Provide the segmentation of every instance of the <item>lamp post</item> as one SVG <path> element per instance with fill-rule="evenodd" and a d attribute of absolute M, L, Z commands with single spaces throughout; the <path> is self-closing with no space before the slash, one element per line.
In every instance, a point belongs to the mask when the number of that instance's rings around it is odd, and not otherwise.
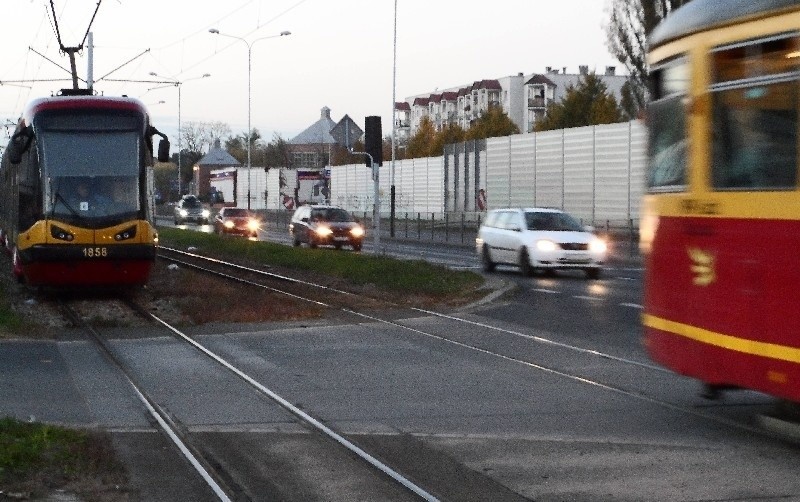
<path fill-rule="evenodd" d="M 393 73 L 392 96 L 392 130 L 391 141 L 392 147 L 391 170 L 390 205 L 390 236 L 395 237 L 395 220 L 396 198 L 395 175 L 396 147 L 396 132 L 397 128 L 396 109 L 396 89 L 397 45 L 397 0 L 394 0 L 394 20 L 393 53 Z"/>
<path fill-rule="evenodd" d="M 181 196 L 181 176 L 182 166 L 181 160 L 182 146 L 181 123 L 181 88 L 184 82 L 210 77 L 210 73 L 206 73 L 201 76 L 180 81 L 173 78 L 160 75 L 155 72 L 150 72 L 149 75 L 163 79 L 170 83 L 166 85 L 149 88 L 148 91 L 172 86 L 177 87 L 178 91 L 178 173 L 177 177 L 178 185 L 177 184 L 178 200 Z M 159 102 L 164 104 L 164 101 Z"/>
<path fill-rule="evenodd" d="M 228 34 L 222 33 L 216 28 L 212 28 L 208 30 L 210 33 L 238 40 L 244 43 L 248 49 L 248 108 L 247 145 L 247 209 L 251 210 L 251 142 L 252 138 L 251 125 L 251 86 L 252 64 L 252 46 L 257 42 L 261 40 L 291 35 L 291 31 L 282 31 L 278 34 L 259 38 L 249 42 L 244 38 Z"/>

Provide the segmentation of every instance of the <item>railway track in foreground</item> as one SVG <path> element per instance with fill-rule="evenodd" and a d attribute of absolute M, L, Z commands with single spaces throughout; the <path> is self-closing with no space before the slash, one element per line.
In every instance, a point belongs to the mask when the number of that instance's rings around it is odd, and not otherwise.
<path fill-rule="evenodd" d="M 559 341 L 552 334 L 533 333 L 486 320 L 467 312 L 447 313 L 419 307 L 395 304 L 385 300 L 376 300 L 384 310 L 392 314 L 388 317 L 382 317 L 363 307 L 353 307 L 349 301 L 342 305 L 336 298 L 351 299 L 355 297 L 363 304 L 364 297 L 348 291 L 284 274 L 280 274 L 176 249 L 162 248 L 161 258 L 198 271 L 286 295 L 352 316 L 353 321 L 379 324 L 398 329 L 410 336 L 430 338 L 493 358 L 589 386 L 599 391 L 645 402 L 740 431 L 773 436 L 772 432 L 746 421 L 731 419 L 723 413 L 716 413 L 718 406 L 700 407 L 668 399 L 661 395 L 662 378 L 672 376 L 671 372 L 652 363 L 619 356 L 599 350 Z M 585 370 L 577 372 L 572 363 L 560 365 L 553 361 L 563 361 L 571 355 L 587 360 Z M 611 366 L 625 367 L 625 377 L 620 379 L 609 378 L 607 369 Z M 480 337 L 464 333 L 492 334 L 492 343 L 488 343 Z M 519 341 L 524 341 L 527 349 L 519 351 Z M 505 341 L 501 344 L 495 343 L 498 337 Z M 324 294 L 326 301 L 320 300 L 320 293 Z"/>
<path fill-rule="evenodd" d="M 151 420 L 192 467 L 217 500 L 230 501 L 285 499 L 286 494 L 281 494 L 281 481 L 242 479 L 242 472 L 232 472 L 225 467 L 237 463 L 215 456 L 212 448 L 202 442 L 202 435 L 192 433 L 192 426 L 181 420 L 180 413 L 161 403 L 163 399 L 147 388 L 153 386 L 139 371 L 101 331 L 88 322 L 65 300 L 61 299 L 58 306 L 72 324 L 84 332 L 105 358 L 125 379 Z M 343 449 L 349 453 L 334 452 L 325 455 L 352 464 L 344 468 L 328 466 L 330 470 L 363 471 L 357 475 L 359 486 L 372 496 L 396 500 L 417 499 L 436 501 L 436 497 L 394 469 L 262 383 L 254 376 L 195 340 L 176 327 L 169 324 L 130 300 L 123 301 L 135 313 L 167 331 L 182 344 L 189 345 L 209 363 L 216 365 L 250 389 L 251 399 L 265 401 L 285 411 L 282 421 L 294 420 L 310 435 L 316 436 L 314 449 Z M 251 486 L 275 486 L 275 493 L 252 492 Z M 235 452 L 241 449 L 234 445 L 227 445 L 224 451 Z M 293 484 L 298 487 L 309 480 L 293 480 Z M 349 500 L 347 493 L 330 499 Z M 376 481 L 376 473 L 385 478 Z M 368 488 L 364 483 L 374 483 Z M 269 471 L 260 475 L 269 476 Z"/>

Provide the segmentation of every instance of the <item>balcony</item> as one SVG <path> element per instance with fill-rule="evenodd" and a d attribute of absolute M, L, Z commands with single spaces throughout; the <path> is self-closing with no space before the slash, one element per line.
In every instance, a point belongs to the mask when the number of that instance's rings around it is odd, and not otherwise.
<path fill-rule="evenodd" d="M 546 108 L 546 102 L 544 98 L 529 98 L 528 101 L 528 108 Z"/>

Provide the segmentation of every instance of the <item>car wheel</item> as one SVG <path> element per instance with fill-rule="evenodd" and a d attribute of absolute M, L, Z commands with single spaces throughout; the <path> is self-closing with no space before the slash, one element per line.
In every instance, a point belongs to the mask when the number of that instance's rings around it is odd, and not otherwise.
<path fill-rule="evenodd" d="M 492 261 L 488 245 L 484 244 L 482 250 L 481 256 L 482 260 L 483 270 L 486 272 L 494 272 L 496 265 L 496 263 Z"/>
<path fill-rule="evenodd" d="M 334 246 L 336 250 L 340 250 L 342 248 L 342 244 L 338 243 L 334 244 Z"/>
<path fill-rule="evenodd" d="M 599 278 L 601 274 L 601 269 L 599 268 L 588 268 L 584 271 L 588 279 L 590 279 L 594 280 L 599 279 Z"/>
<path fill-rule="evenodd" d="M 317 244 L 313 239 L 309 241 L 309 246 L 312 250 L 313 249 L 317 248 Z"/>
<path fill-rule="evenodd" d="M 533 275 L 533 268 L 531 265 L 529 256 L 526 247 L 523 247 L 519 254 L 519 258 L 518 262 L 521 273 L 525 276 L 528 277 Z"/>
<path fill-rule="evenodd" d="M 296 238 L 294 238 L 293 241 L 293 246 L 298 247 L 301 245 L 301 241 Z"/>
<path fill-rule="evenodd" d="M 357 252 L 361 251 L 362 247 L 363 246 L 359 243 L 360 244 L 353 244 L 352 247 L 353 251 Z"/>

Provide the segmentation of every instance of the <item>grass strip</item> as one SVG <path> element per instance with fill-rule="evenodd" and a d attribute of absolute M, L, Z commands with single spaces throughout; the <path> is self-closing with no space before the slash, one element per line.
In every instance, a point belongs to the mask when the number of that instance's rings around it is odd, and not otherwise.
<path fill-rule="evenodd" d="M 474 272 L 453 270 L 419 260 L 409 261 L 379 256 L 320 248 L 316 249 L 300 248 L 262 241 L 254 241 L 174 228 L 161 228 L 158 233 L 162 245 L 183 249 L 194 247 L 206 254 L 214 256 L 238 256 L 250 262 L 307 271 L 342 278 L 358 285 L 370 284 L 387 291 L 436 296 L 449 296 L 472 290 L 483 285 L 483 278 Z"/>

